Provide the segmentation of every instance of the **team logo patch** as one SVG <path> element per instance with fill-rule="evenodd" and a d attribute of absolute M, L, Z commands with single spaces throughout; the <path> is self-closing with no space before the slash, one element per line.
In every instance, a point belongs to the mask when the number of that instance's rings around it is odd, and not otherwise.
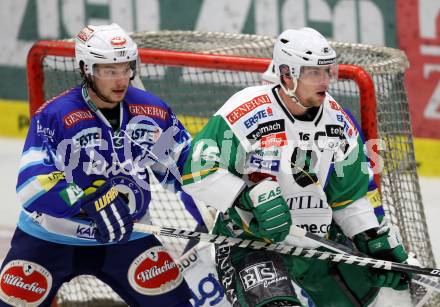
<path fill-rule="evenodd" d="M 128 273 L 129 282 L 133 289 L 142 294 L 149 295 L 160 295 L 176 289 L 183 282 L 183 277 L 177 265 L 161 245 L 149 249 L 138 256 L 131 264 Z"/>
<path fill-rule="evenodd" d="M 342 127 L 338 125 L 326 125 L 325 127 L 326 131 L 326 135 L 329 137 L 334 137 L 342 139 L 344 138 L 344 132 L 343 127 Z"/>
<path fill-rule="evenodd" d="M 248 101 L 241 105 L 236 108 L 226 116 L 227 119 L 232 125 L 245 115 L 249 113 L 251 111 L 264 104 L 268 104 L 271 103 L 270 99 L 268 95 L 262 95 L 256 97 L 249 101 Z"/>
<path fill-rule="evenodd" d="M 93 127 L 85 129 L 84 129 L 79 132 L 72 137 L 72 139 L 74 143 L 76 148 L 82 148 L 93 147 L 101 145 L 102 141 L 102 132 L 101 128 Z"/>
<path fill-rule="evenodd" d="M 93 29 L 86 26 L 86 27 L 81 30 L 77 35 L 77 39 L 85 43 L 93 36 L 94 32 L 94 30 Z"/>
<path fill-rule="evenodd" d="M 287 145 L 287 137 L 284 131 L 279 133 L 273 133 L 268 135 L 262 136 L 260 141 L 261 143 L 261 148 L 278 147 L 279 147 Z"/>
<path fill-rule="evenodd" d="M 158 118 L 162 120 L 166 120 L 168 117 L 168 112 L 166 109 L 156 106 L 152 105 L 134 104 L 130 104 L 128 108 L 129 108 L 129 112 L 133 115 L 141 115 L 156 118 Z"/>
<path fill-rule="evenodd" d="M 336 58 L 331 58 L 329 59 L 319 59 L 317 63 L 319 65 L 327 65 L 336 63 Z"/>
<path fill-rule="evenodd" d="M 267 262 L 263 262 L 252 265 L 245 268 L 239 272 L 240 279 L 242 284 L 245 291 L 248 291 L 257 286 L 262 285 L 265 287 L 277 282 L 277 273 L 273 263 L 269 261 Z"/>
<path fill-rule="evenodd" d="M 135 220 L 140 219 L 145 213 L 147 209 L 146 204 L 150 204 L 150 198 L 148 193 L 145 193 L 144 189 L 136 183 L 136 181 L 131 178 L 127 176 L 117 176 L 112 178 L 112 182 L 115 186 L 121 196 L 126 199 L 130 210 L 130 214 L 132 215 Z"/>
<path fill-rule="evenodd" d="M 247 135 L 247 139 L 252 139 L 259 140 L 262 136 L 267 135 L 272 133 L 281 132 L 285 131 L 285 127 L 284 120 L 272 120 L 274 121 L 270 121 L 263 123 L 259 124 L 257 128 L 249 134 Z"/>
<path fill-rule="evenodd" d="M 277 172 L 279 171 L 280 165 L 280 161 L 278 160 L 270 160 L 262 159 L 258 157 L 254 156 L 251 156 L 248 164 L 249 168 L 256 171 Z"/>
<path fill-rule="evenodd" d="M 122 37 L 115 37 L 111 39 L 111 42 L 110 40 L 111 45 L 116 46 L 122 46 L 126 44 L 126 39 Z"/>
<path fill-rule="evenodd" d="M 55 129 L 51 129 L 42 125 L 38 119 L 36 125 L 37 131 L 37 135 L 39 135 L 52 141 L 55 134 Z"/>
<path fill-rule="evenodd" d="M 5 265 L 0 275 L 0 298 L 4 301 L 14 306 L 39 306 L 46 298 L 52 286 L 52 276 L 45 268 L 33 262 L 21 260 L 14 260 Z"/>
<path fill-rule="evenodd" d="M 343 114 L 339 114 L 336 116 L 337 120 L 343 124 L 343 129 L 346 135 L 349 137 L 357 136 L 358 132 L 354 123 L 350 117 L 345 111 L 346 110 L 341 109 L 341 113 Z"/>
<path fill-rule="evenodd" d="M 336 110 L 340 110 L 342 109 L 339 104 L 335 101 L 329 100 L 329 102 L 331 109 Z"/>
<path fill-rule="evenodd" d="M 258 123 L 259 121 L 260 120 L 268 117 L 273 116 L 273 112 L 271 108 L 269 107 L 266 108 L 266 109 L 258 111 L 253 115 L 245 120 L 244 123 L 245 127 L 248 129 L 252 127 L 253 125 Z"/>
<path fill-rule="evenodd" d="M 154 121 L 152 124 L 145 124 L 141 123 L 129 124 L 127 125 L 127 129 L 126 131 L 132 142 L 143 149 L 147 149 L 150 150 L 153 145 L 156 144 L 159 138 L 162 134 L 162 130 Z"/>
<path fill-rule="evenodd" d="M 75 110 L 63 117 L 64 127 L 69 128 L 73 126 L 79 122 L 83 120 L 90 120 L 94 119 L 94 117 L 90 110 Z"/>

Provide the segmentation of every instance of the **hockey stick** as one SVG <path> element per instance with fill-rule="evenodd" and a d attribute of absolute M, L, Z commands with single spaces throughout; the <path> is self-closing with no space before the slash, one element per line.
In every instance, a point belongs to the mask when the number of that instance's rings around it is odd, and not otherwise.
<path fill-rule="evenodd" d="M 378 269 L 391 270 L 440 277 L 440 269 L 432 268 L 423 268 L 418 266 L 381 260 L 370 258 L 351 255 L 344 253 L 337 253 L 323 252 L 312 249 L 308 249 L 286 245 L 281 243 L 267 243 L 259 241 L 224 236 L 186 230 L 135 223 L 134 227 L 134 231 L 148 233 L 160 236 L 164 236 L 187 239 L 193 239 L 199 241 L 204 241 L 219 244 L 226 244 L 232 246 L 262 250 L 274 251 L 280 253 L 295 256 L 318 259 L 370 267 Z"/>
<path fill-rule="evenodd" d="M 289 236 L 297 237 L 301 238 L 306 237 L 324 247 L 335 252 L 348 254 L 349 256 L 368 257 L 368 255 L 362 253 L 348 246 L 332 241 L 326 239 L 312 233 L 306 231 L 306 230 L 296 226 L 292 225 L 290 230 Z M 416 274 L 412 274 L 411 281 L 428 289 L 430 289 L 436 292 L 440 292 L 440 284 L 430 278 Z"/>

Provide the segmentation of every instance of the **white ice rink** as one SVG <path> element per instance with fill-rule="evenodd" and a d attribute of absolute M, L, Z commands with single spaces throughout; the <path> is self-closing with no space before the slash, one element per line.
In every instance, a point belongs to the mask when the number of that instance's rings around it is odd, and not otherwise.
<path fill-rule="evenodd" d="M 19 159 L 23 144 L 23 140 L 0 138 L 0 199 L 1 203 L 0 208 L 0 261 L 4 256 L 9 244 L 10 239 L 18 217 L 19 209 L 18 201 L 15 192 L 15 187 L 19 162 Z M 421 177 L 420 182 L 422 195 L 425 207 L 425 213 L 428 225 L 428 228 L 438 268 L 440 264 L 440 178 L 425 178 Z"/>

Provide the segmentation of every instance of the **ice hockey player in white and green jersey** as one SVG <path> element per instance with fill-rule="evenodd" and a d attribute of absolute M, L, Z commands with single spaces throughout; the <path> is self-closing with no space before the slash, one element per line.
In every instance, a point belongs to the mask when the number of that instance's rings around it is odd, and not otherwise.
<path fill-rule="evenodd" d="M 328 92 L 330 83 L 337 78 L 336 53 L 320 33 L 309 27 L 296 30 L 286 30 L 275 40 L 273 59 L 278 81 L 274 84 L 246 88 L 229 98 L 194 139 L 183 173 L 183 189 L 195 198 L 219 210 L 213 232 L 229 236 L 277 242 L 285 240 L 292 224 L 323 237 L 327 236 L 332 220 L 359 250 L 373 257 L 400 262 L 406 261 L 407 255 L 397 233 L 385 223 L 380 223 L 366 197 L 368 188 L 368 164 L 359 132 L 348 115 Z M 300 306 L 292 284 L 298 284 L 308 295 L 316 306 L 372 306 L 381 287 L 407 289 L 409 276 L 399 272 L 374 270 L 353 265 L 332 263 L 315 259 L 308 259 L 269 252 L 218 245 L 215 254 L 218 276 L 232 306 Z M 289 243 L 308 248 L 319 248 L 315 243 L 306 239 Z"/>

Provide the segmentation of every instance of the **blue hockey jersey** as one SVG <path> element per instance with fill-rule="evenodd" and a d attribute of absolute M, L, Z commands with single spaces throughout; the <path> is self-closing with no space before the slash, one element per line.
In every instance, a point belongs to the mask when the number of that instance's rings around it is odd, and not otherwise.
<path fill-rule="evenodd" d="M 18 222 L 19 228 L 29 234 L 44 240 L 71 245 L 96 245 L 100 244 L 94 239 L 94 229 L 92 221 L 82 212 L 78 200 L 86 194 L 88 188 L 95 187 L 99 180 L 111 180 L 117 188 L 126 198 L 135 221 L 149 223 L 148 207 L 151 199 L 150 177 L 152 173 L 163 187 L 173 192 L 181 191 L 180 184 L 180 174 L 189 149 L 190 136 L 168 106 L 156 96 L 133 87 L 129 87 L 125 99 L 120 105 L 120 128 L 114 131 L 107 120 L 91 101 L 84 87 L 77 87 L 42 105 L 32 118 L 21 159 L 17 187 L 18 197 L 23 207 Z M 134 232 L 130 239 L 135 239 L 146 235 Z"/>

